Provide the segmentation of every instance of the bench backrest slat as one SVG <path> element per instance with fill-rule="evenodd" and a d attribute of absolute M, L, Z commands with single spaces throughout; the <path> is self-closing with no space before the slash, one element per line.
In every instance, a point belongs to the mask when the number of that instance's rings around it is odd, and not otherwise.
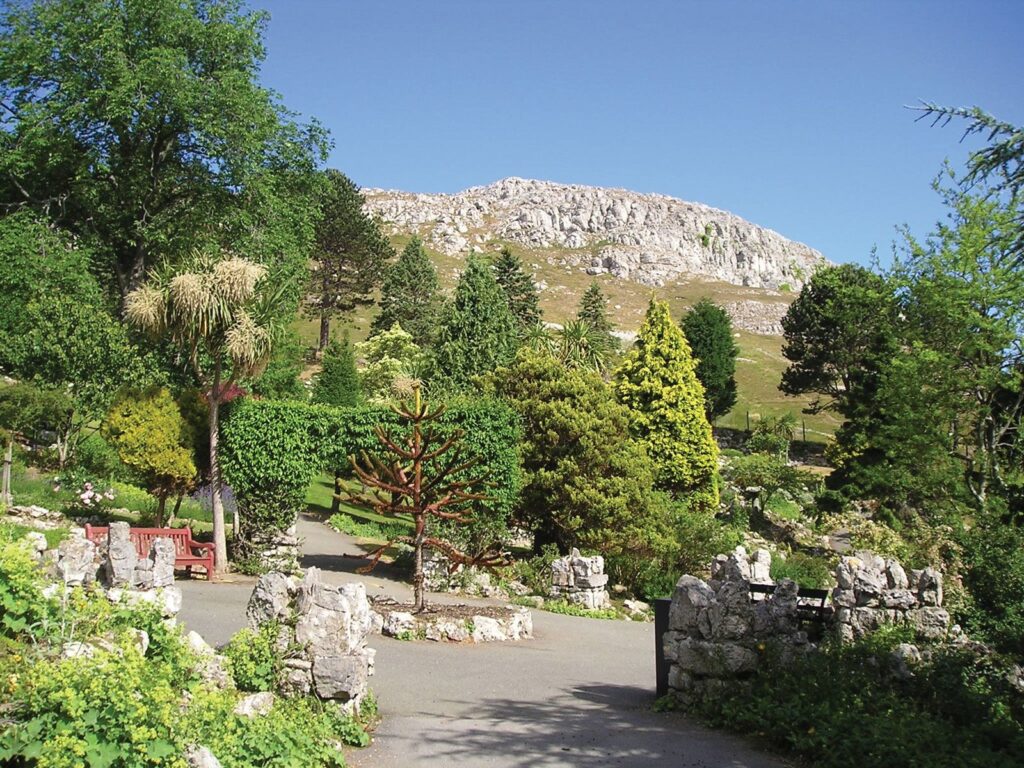
<path fill-rule="evenodd" d="M 176 556 L 190 556 L 189 543 L 192 539 L 190 527 L 177 529 L 167 528 L 130 528 L 130 537 L 135 546 L 137 554 L 141 557 L 148 557 L 154 538 L 166 538 L 171 539 L 175 547 Z M 86 537 L 95 543 L 99 543 L 107 539 L 109 535 L 109 526 L 94 526 L 86 525 Z"/>

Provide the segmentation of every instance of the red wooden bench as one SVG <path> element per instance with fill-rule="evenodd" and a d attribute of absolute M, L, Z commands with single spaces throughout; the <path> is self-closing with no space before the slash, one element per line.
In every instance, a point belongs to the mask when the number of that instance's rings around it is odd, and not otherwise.
<path fill-rule="evenodd" d="M 215 564 L 213 544 L 193 541 L 190 528 L 133 528 L 129 532 L 139 557 L 148 557 L 154 538 L 166 538 L 173 541 L 175 549 L 175 568 L 183 567 L 190 577 L 192 572 L 192 566 L 197 565 L 205 569 L 207 580 L 212 581 L 214 577 L 214 568 Z M 107 541 L 110 527 L 100 526 L 93 526 L 86 524 L 85 529 L 87 538 L 97 544 Z"/>

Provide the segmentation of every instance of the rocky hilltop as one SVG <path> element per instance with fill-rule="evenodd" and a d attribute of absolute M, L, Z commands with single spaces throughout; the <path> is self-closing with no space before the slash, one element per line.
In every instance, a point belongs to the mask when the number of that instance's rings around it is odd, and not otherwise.
<path fill-rule="evenodd" d="M 694 277 L 753 288 L 798 290 L 823 258 L 819 252 L 725 211 L 663 195 L 507 177 L 488 186 L 474 187 L 455 194 L 420 194 L 366 188 L 367 208 L 399 232 L 420 234 L 431 248 L 450 256 L 495 248 L 507 242 L 571 268 L 594 275 L 606 273 L 647 286 L 661 286 L 681 278 Z"/>

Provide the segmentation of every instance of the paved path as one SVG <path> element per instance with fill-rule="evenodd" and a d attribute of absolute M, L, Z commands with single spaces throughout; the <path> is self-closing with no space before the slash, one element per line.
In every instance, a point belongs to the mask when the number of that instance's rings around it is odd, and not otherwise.
<path fill-rule="evenodd" d="M 357 768 L 563 768 L 618 766 L 625 768 L 780 768 L 783 763 L 760 752 L 736 737 L 703 728 L 677 713 L 654 714 L 653 624 L 573 618 L 534 610 L 535 639 L 523 642 L 464 645 L 405 642 L 374 636 L 377 675 L 371 680 L 384 718 L 371 747 L 351 753 L 348 762 Z M 199 581 L 181 583 L 185 598 L 180 620 L 215 644 L 223 643 L 245 623 L 244 608 L 255 580 L 239 576 L 235 581 L 208 585 Z M 320 566 L 325 580 L 337 583 L 362 580 L 370 593 L 411 599 L 410 588 L 380 575 L 360 576 L 351 573 L 359 561 L 342 555 L 359 551 L 352 539 L 311 520 L 301 520 L 298 533 L 305 538 L 303 566 Z M 450 596 L 436 595 L 434 601 L 452 601 Z"/>

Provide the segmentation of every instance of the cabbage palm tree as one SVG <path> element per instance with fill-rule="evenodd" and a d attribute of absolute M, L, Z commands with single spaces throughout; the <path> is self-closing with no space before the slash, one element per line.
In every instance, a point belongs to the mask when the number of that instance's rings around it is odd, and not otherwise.
<path fill-rule="evenodd" d="M 558 331 L 555 342 L 555 354 L 568 369 L 587 370 L 603 373 L 607 370 L 612 351 L 606 339 L 589 323 L 584 320 L 574 319 L 568 322 Z"/>
<path fill-rule="evenodd" d="M 234 255 L 196 251 L 176 268 L 153 271 L 143 286 L 127 294 L 124 312 L 129 322 L 152 335 L 167 337 L 179 351 L 181 358 L 205 390 L 209 408 L 209 442 L 214 544 L 217 572 L 225 571 L 227 564 L 226 535 L 218 453 L 219 408 L 238 381 L 261 373 L 269 360 L 278 329 L 273 308 L 287 287 L 282 283 L 271 289 L 264 266 Z M 239 526 L 236 512 L 235 533 Z"/>

